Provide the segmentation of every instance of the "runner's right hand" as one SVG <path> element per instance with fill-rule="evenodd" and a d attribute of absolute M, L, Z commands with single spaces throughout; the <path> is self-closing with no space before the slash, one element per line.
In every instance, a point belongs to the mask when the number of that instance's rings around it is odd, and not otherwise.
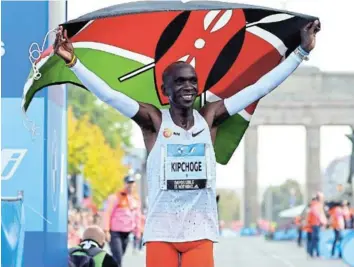
<path fill-rule="evenodd" d="M 60 57 L 67 63 L 71 62 L 74 56 L 74 49 L 72 44 L 67 36 L 67 30 L 63 30 L 63 26 L 59 26 L 58 30 L 54 44 L 54 52 Z"/>

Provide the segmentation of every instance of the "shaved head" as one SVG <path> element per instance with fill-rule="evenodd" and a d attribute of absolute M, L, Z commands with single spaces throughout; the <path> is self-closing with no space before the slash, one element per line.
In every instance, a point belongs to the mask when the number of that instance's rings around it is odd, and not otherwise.
<path fill-rule="evenodd" d="M 168 83 L 168 79 L 173 76 L 173 74 L 178 68 L 183 67 L 187 67 L 195 69 L 188 63 L 183 61 L 177 61 L 170 64 L 170 65 L 166 67 L 162 75 L 162 79 L 164 84 Z"/>
<path fill-rule="evenodd" d="M 162 77 L 163 82 L 161 87 L 163 94 L 169 98 L 169 104 L 180 108 L 184 109 L 192 107 L 195 99 L 196 99 L 198 92 L 197 74 L 193 66 L 183 61 L 178 61 L 169 65 L 163 72 Z"/>
<path fill-rule="evenodd" d="M 99 245 L 103 245 L 105 241 L 105 234 L 103 230 L 99 226 L 95 225 L 90 225 L 92 226 L 87 227 L 84 232 L 83 235 L 83 240 L 87 240 L 90 239 L 96 241 Z"/>

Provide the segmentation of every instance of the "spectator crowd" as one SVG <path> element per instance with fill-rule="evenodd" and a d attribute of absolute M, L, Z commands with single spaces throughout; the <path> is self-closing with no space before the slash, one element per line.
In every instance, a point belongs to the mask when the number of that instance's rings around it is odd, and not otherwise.
<path fill-rule="evenodd" d="M 331 252 L 332 257 L 335 257 L 336 249 L 340 244 L 343 239 L 344 230 L 350 229 L 354 229 L 354 210 L 348 201 L 325 201 L 325 196 L 319 192 L 311 201 L 308 205 L 307 209 L 299 216 L 295 217 L 295 224 L 297 225 L 298 233 L 298 245 L 302 247 L 302 241 L 305 233 L 306 235 L 306 252 L 311 257 L 321 257 L 319 245 L 321 237 L 320 232 L 325 229 L 329 229 L 333 231 L 334 235 Z M 340 249 L 338 257 L 342 257 Z"/>

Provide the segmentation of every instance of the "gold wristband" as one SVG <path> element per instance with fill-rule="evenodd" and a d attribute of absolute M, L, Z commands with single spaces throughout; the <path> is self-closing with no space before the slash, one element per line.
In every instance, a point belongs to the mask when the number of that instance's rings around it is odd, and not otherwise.
<path fill-rule="evenodd" d="M 68 64 L 67 62 L 66 66 L 71 67 L 75 64 L 77 58 L 76 55 L 75 56 L 74 54 L 72 59 Z"/>

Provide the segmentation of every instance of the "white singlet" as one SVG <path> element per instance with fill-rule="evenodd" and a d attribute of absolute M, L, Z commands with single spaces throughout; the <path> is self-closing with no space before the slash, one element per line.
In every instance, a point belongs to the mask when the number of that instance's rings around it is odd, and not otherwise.
<path fill-rule="evenodd" d="M 169 110 L 162 110 L 162 123 L 155 144 L 148 157 L 146 170 L 148 187 L 148 199 L 149 207 L 143 237 L 144 243 L 151 241 L 174 242 L 186 242 L 207 239 L 217 243 L 219 234 L 215 181 L 216 175 L 216 160 L 208 124 L 197 110 L 193 110 L 194 126 L 187 131 L 172 122 Z"/>

